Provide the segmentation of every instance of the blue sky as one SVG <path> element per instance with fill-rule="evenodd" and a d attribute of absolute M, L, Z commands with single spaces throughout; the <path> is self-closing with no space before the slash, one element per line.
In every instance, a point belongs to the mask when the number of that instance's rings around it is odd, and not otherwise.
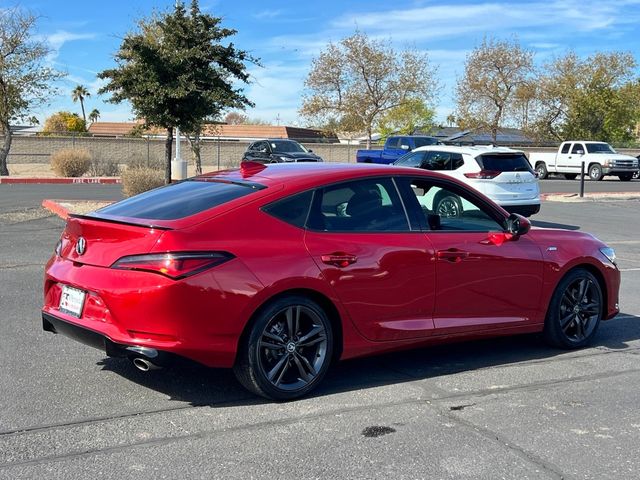
<path fill-rule="evenodd" d="M 597 51 L 623 50 L 632 52 L 640 61 L 640 0 L 540 0 L 509 2 L 396 0 L 392 2 L 375 0 L 357 1 L 331 0 L 319 1 L 258 1 L 200 0 L 202 10 L 223 18 L 223 25 L 239 30 L 232 42 L 261 59 L 263 67 L 250 66 L 252 84 L 245 88 L 245 93 L 257 105 L 246 114 L 273 123 L 304 125 L 297 113 L 304 81 L 312 59 L 331 41 L 336 42 L 359 29 L 372 37 L 389 40 L 398 50 L 408 46 L 428 53 L 442 86 L 437 105 L 438 118 L 442 121 L 455 107 L 454 91 L 456 76 L 463 74 L 465 57 L 487 35 L 505 39 L 516 35 L 524 47 L 534 50 L 536 62 L 540 64 L 573 48 L 582 57 Z M 101 84 L 95 73 L 114 66 L 113 57 L 125 33 L 133 29 L 137 19 L 148 16 L 154 9 L 162 11 L 173 6 L 174 1 L 126 0 L 95 1 L 57 0 L 24 1 L 19 4 L 40 16 L 37 35 L 49 43 L 52 50 L 49 60 L 55 67 L 68 73 L 67 78 L 60 82 L 60 95 L 52 99 L 51 105 L 34 112 L 42 121 L 50 113 L 63 109 L 80 112 L 79 105 L 71 103 L 70 92 L 78 83 L 85 86 L 92 92 L 86 103 L 87 112 L 94 108 L 100 109 L 102 121 L 126 121 L 134 117 L 128 105 L 112 105 L 96 93 Z M 0 6 L 16 5 L 0 0 Z"/>

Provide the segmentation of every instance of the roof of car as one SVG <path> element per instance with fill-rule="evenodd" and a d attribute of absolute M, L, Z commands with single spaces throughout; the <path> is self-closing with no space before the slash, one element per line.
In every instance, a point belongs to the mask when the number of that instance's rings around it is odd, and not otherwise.
<path fill-rule="evenodd" d="M 467 155 L 475 156 L 488 153 L 524 153 L 520 150 L 517 150 L 505 147 L 490 145 L 463 146 L 443 145 L 430 145 L 428 146 L 419 147 L 411 151 L 429 151 L 433 150 L 454 153 L 469 154 Z"/>

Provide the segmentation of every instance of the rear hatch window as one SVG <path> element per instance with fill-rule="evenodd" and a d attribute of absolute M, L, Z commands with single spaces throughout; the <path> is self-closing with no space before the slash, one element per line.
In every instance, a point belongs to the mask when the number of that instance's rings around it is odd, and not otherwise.
<path fill-rule="evenodd" d="M 91 215 L 97 217 L 105 216 L 126 217 L 132 219 L 173 220 L 185 218 L 266 188 L 264 185 L 252 182 L 208 179 L 192 179 L 151 190 L 108 206 Z"/>
<path fill-rule="evenodd" d="M 510 153 L 500 154 L 495 153 L 491 154 L 484 154 L 476 157 L 476 160 L 482 170 L 500 172 L 534 172 L 528 160 L 524 154 L 520 153 Z"/>

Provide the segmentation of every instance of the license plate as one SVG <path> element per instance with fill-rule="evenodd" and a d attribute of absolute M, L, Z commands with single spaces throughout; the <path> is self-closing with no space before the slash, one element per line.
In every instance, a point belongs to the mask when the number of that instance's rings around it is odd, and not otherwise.
<path fill-rule="evenodd" d="M 66 286 L 63 286 L 60 300 L 59 309 L 62 312 L 70 314 L 79 318 L 81 316 L 86 294 L 84 291 L 72 287 Z"/>

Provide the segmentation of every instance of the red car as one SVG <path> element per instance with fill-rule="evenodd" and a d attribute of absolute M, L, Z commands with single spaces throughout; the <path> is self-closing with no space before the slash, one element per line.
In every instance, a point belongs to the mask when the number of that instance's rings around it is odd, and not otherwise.
<path fill-rule="evenodd" d="M 65 334 L 102 350 L 109 356 L 129 357 L 141 371 L 168 364 L 179 355 L 211 367 L 233 367 L 240 382 L 254 393 L 273 399 L 289 399 L 304 395 L 319 384 L 333 361 L 459 339 L 539 332 L 555 347 L 578 348 L 592 340 L 600 321 L 617 315 L 620 278 L 613 250 L 586 232 L 531 228 L 528 219 L 508 213 L 481 194 L 452 178 L 427 171 L 402 167 L 340 164 L 264 165 L 248 162 L 239 169 L 204 175 L 138 195 L 84 216 L 71 216 L 45 272 L 43 322 L 46 331 Z M 454 211 L 433 209 L 447 197 L 454 197 L 462 207 Z"/>

